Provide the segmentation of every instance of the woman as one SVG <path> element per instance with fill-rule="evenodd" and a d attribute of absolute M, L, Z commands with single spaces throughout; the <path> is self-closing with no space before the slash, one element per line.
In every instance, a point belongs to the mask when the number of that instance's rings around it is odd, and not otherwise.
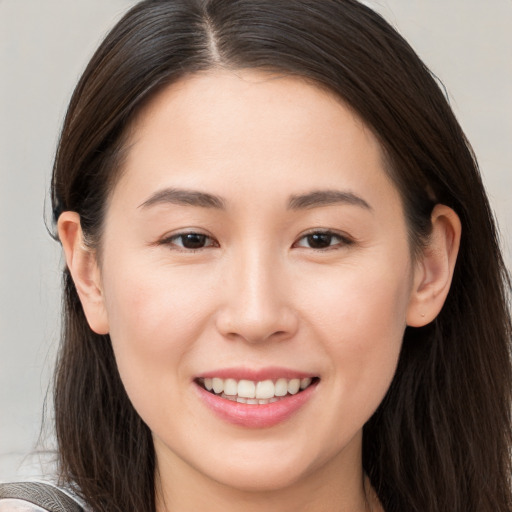
<path fill-rule="evenodd" d="M 62 481 L 73 486 L 93 511 L 269 510 L 412 511 L 510 511 L 510 320 L 506 304 L 508 282 L 497 243 L 494 224 L 472 152 L 434 79 L 406 42 L 373 11 L 354 1 L 142 1 L 112 30 L 89 64 L 71 100 L 55 162 L 52 193 L 58 235 L 66 254 L 64 335 L 54 390 Z"/>

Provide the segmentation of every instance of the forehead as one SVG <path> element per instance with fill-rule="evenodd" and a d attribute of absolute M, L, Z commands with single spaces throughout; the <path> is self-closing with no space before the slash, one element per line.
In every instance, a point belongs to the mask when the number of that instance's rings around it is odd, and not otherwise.
<path fill-rule="evenodd" d="M 188 75 L 160 91 L 146 104 L 132 126 L 133 141 L 136 141 L 142 133 L 149 134 L 150 128 L 163 129 L 162 123 L 157 128 L 157 123 L 164 122 L 168 130 L 170 117 L 174 123 L 182 123 L 180 129 L 190 129 L 197 132 L 213 129 L 217 132 L 223 128 L 240 128 L 235 132 L 231 132 L 226 142 L 232 141 L 236 135 L 243 137 L 253 129 L 266 125 L 269 129 L 268 136 L 281 135 L 280 140 L 287 132 L 291 135 L 306 135 L 312 139 L 315 134 L 312 129 L 317 127 L 316 134 L 323 135 L 317 123 L 322 123 L 326 128 L 335 123 L 339 127 L 344 123 L 348 129 L 351 125 L 357 125 L 357 130 L 367 133 L 369 143 L 377 142 L 370 131 L 358 116 L 333 92 L 304 78 L 260 70 L 230 70 L 215 69 Z M 300 133 L 305 123 L 312 125 L 308 134 Z M 347 129 L 345 136 L 350 133 Z"/>
<path fill-rule="evenodd" d="M 376 138 L 355 113 L 333 94 L 300 78 L 253 70 L 232 71 L 213 70 L 188 76 L 166 87 L 150 100 L 133 123 L 121 179 L 116 189 L 122 189 L 129 181 L 139 193 L 168 185 L 184 187 L 216 189 L 219 194 L 229 185 L 238 184 L 241 193 L 247 186 L 252 193 L 277 191 L 304 192 L 293 188 L 328 188 L 334 184 L 352 188 L 355 181 L 376 181 L 390 183 L 384 168 L 381 148 Z"/>

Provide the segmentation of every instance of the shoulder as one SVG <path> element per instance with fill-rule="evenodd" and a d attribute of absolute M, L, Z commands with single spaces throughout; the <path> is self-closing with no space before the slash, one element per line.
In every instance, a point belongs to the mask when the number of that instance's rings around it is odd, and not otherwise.
<path fill-rule="evenodd" d="M 8 498 L 4 499 L 0 498 L 0 512 L 47 512 L 47 509 L 44 509 L 25 500 L 19 499 L 10 499 Z"/>
<path fill-rule="evenodd" d="M 47 483 L 37 482 L 16 482 L 14 483 L 0 483 L 0 512 L 86 512 L 79 502 L 67 492 L 53 485 Z"/>

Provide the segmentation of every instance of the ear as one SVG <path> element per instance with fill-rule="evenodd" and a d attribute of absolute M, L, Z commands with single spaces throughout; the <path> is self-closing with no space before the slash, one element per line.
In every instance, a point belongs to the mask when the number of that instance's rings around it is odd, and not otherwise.
<path fill-rule="evenodd" d="M 95 251 L 89 248 L 85 244 L 79 216 L 76 212 L 64 211 L 58 219 L 58 234 L 64 250 L 67 266 L 71 274 L 81 302 L 87 320 L 92 330 L 98 334 L 107 334 L 109 330 L 107 313 L 101 283 L 101 277 Z"/>
<path fill-rule="evenodd" d="M 439 204 L 434 207 L 431 218 L 432 226 L 432 232 L 427 245 L 422 251 L 416 262 L 414 272 L 414 282 L 406 317 L 407 325 L 414 327 L 422 327 L 435 319 L 441 310 L 449 291 L 452 279 L 460 243 L 461 225 L 458 215 L 450 208 L 444 205 Z"/>

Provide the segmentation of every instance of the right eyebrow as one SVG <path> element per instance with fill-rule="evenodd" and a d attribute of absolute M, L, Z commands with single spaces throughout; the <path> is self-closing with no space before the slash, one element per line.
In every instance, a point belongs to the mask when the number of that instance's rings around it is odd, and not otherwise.
<path fill-rule="evenodd" d="M 138 206 L 141 208 L 148 208 L 158 204 L 170 204 L 192 206 L 206 208 L 225 209 L 225 202 L 221 197 L 207 193 L 193 190 L 176 188 L 165 188 L 156 192 Z"/>

